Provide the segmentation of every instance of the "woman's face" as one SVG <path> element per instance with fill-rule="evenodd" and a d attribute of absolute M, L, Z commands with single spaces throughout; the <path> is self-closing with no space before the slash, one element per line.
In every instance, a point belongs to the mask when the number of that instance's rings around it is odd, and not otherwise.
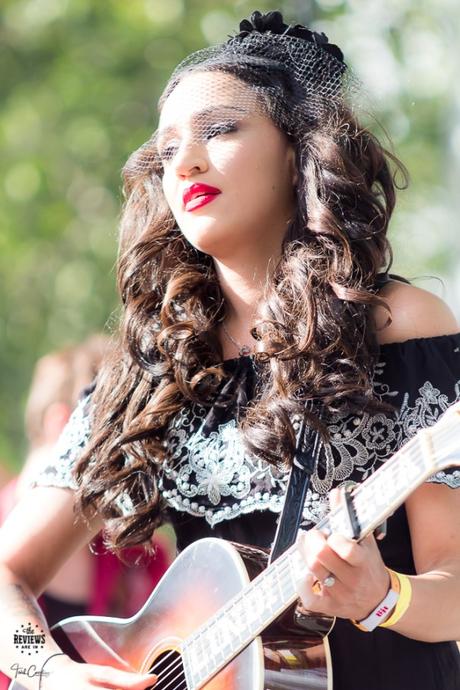
<path fill-rule="evenodd" d="M 217 258 L 225 259 L 238 253 L 260 252 L 278 255 L 289 222 L 294 212 L 294 186 L 297 178 L 294 149 L 285 136 L 264 113 L 255 91 L 232 75 L 216 72 L 194 72 L 183 77 L 166 100 L 161 111 L 157 143 L 164 170 L 163 187 L 166 199 L 181 231 L 190 243 L 200 250 Z"/>

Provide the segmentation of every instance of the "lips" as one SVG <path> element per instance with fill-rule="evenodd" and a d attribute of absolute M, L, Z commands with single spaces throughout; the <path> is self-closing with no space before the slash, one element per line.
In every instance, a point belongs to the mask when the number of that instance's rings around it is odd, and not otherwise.
<path fill-rule="evenodd" d="M 191 211 L 211 202 L 221 193 L 220 189 L 200 183 L 195 183 L 183 191 L 183 203 L 186 211 Z"/>

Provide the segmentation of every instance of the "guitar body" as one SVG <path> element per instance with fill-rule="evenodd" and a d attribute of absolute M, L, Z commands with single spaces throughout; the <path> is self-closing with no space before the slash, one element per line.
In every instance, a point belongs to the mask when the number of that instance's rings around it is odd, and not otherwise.
<path fill-rule="evenodd" d="M 129 619 L 109 618 L 90 616 L 68 618 L 51 628 L 53 636 L 63 651 L 76 661 L 112 666 L 124 670 L 145 672 L 151 670 L 159 675 L 156 690 L 196 690 L 187 682 L 182 665 L 181 650 L 183 641 L 208 620 L 234 596 L 242 591 L 263 566 L 267 556 L 258 550 L 244 547 L 238 548 L 220 539 L 203 539 L 192 544 L 175 560 L 140 611 Z M 327 642 L 323 637 L 331 627 L 331 619 L 295 618 L 292 608 L 264 632 L 263 643 L 259 636 L 202 687 L 210 690 L 333 690 Z M 10 690 L 19 690 L 23 687 L 17 681 L 10 684 Z M 212 658 L 213 648 L 205 649 Z"/>

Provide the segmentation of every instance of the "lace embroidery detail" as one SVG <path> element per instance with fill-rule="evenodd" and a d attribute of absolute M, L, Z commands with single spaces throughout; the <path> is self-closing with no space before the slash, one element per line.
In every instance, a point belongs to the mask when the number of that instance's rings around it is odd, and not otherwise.
<path fill-rule="evenodd" d="M 251 455 L 245 451 L 235 418 L 220 424 L 207 435 L 202 432 L 206 410 L 198 405 L 193 404 L 183 407 L 173 420 L 164 440 L 169 452 L 159 477 L 159 488 L 167 504 L 175 509 L 203 517 L 212 527 L 224 520 L 258 510 L 281 511 L 288 480 L 288 470 L 278 469 Z M 331 488 L 348 481 L 363 481 L 421 428 L 434 424 L 451 403 L 460 399 L 460 380 L 454 386 L 454 400 L 427 381 L 420 387 L 412 405 L 408 393 L 402 396 L 384 383 L 374 380 L 374 388 L 379 396 L 389 401 L 402 397 L 402 403 L 393 416 L 382 414 L 342 415 L 338 413 L 331 418 L 329 425 L 331 441 L 321 446 L 323 463 L 320 472 L 316 471 L 312 478 L 311 490 L 307 494 L 303 517 L 305 522 L 315 523 L 325 515 L 328 509 L 328 493 Z M 77 488 L 72 469 L 90 437 L 89 396 L 80 402 L 59 439 L 52 462 L 33 478 L 30 484 Z M 445 484 L 453 488 L 460 487 L 460 469 L 435 473 L 428 481 Z M 120 506 L 127 515 L 133 509 L 127 495 L 125 501 L 120 501 Z M 384 372 L 385 363 L 381 362 L 375 369 L 376 376 Z"/>
<path fill-rule="evenodd" d="M 90 394 L 79 402 L 58 440 L 55 447 L 53 456 L 50 463 L 28 482 L 30 487 L 39 486 L 52 486 L 75 489 L 77 485 L 72 471 L 76 461 L 80 456 L 90 437 L 90 420 L 88 412 L 88 406 Z"/>
<path fill-rule="evenodd" d="M 446 473 L 445 471 L 441 471 L 430 477 L 427 481 L 433 483 L 438 483 L 445 484 L 451 488 L 460 488 L 460 470 L 455 470 L 451 473 Z"/>
<path fill-rule="evenodd" d="M 172 423 L 164 442 L 169 451 L 160 480 L 160 490 L 167 503 L 173 508 L 203 517 L 212 527 L 223 520 L 257 510 L 267 509 L 277 513 L 281 511 L 288 478 L 288 471 L 279 470 L 245 452 L 235 419 L 221 424 L 207 436 L 202 434 L 203 418 L 207 415 L 203 407 L 192 404 L 181 410 Z M 455 396 L 453 401 L 427 380 L 419 389 L 413 405 L 409 405 L 409 394 L 403 394 L 401 407 L 392 416 L 381 413 L 355 415 L 335 413 L 328 424 L 332 441 L 322 444 L 321 452 L 323 460 L 321 472 L 315 471 L 312 477 L 311 491 L 307 495 L 303 516 L 304 521 L 315 523 L 326 514 L 328 507 L 327 495 L 331 488 L 348 481 L 363 481 L 371 474 L 421 428 L 434 424 L 451 403 L 460 398 L 460 381 L 455 384 Z M 375 391 L 382 399 L 391 400 L 400 396 L 398 391 L 391 390 L 387 384 L 374 380 Z M 454 486 L 460 481 L 460 472 L 448 473 L 435 474 L 430 480 Z M 384 373 L 385 363 L 379 362 L 374 376 Z"/>

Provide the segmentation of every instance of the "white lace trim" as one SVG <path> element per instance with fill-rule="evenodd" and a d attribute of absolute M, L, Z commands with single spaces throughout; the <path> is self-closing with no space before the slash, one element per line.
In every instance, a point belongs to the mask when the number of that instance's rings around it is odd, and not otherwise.
<path fill-rule="evenodd" d="M 160 480 L 160 490 L 167 503 L 178 510 L 204 517 L 211 527 L 224 520 L 263 508 L 280 513 L 289 475 L 245 453 L 235 419 L 219 425 L 216 431 L 204 437 L 201 430 L 205 409 L 193 404 L 182 409 L 172 423 L 164 441 L 170 452 Z M 409 405 L 409 395 L 405 394 L 400 408 L 393 418 L 382 413 L 355 415 L 335 414 L 328 425 L 332 441 L 321 445 L 324 467 L 321 477 L 316 470 L 312 477 L 312 489 L 307 495 L 304 511 L 304 520 L 316 522 L 328 511 L 327 495 L 331 488 L 347 481 L 363 481 L 382 463 L 390 457 L 412 436 L 421 428 L 433 425 L 452 402 L 427 380 L 419 389 L 413 405 Z M 391 391 L 386 383 L 373 382 L 376 392 L 388 401 L 397 396 L 399 391 Z M 432 480 L 453 486 L 452 474 L 438 473 Z M 460 399 L 460 380 L 455 385 L 455 400 Z M 382 373 L 385 363 L 380 363 L 375 373 Z"/>
<path fill-rule="evenodd" d="M 76 489 L 77 485 L 72 470 L 86 445 L 90 436 L 90 420 L 87 408 L 90 399 L 90 395 L 80 400 L 58 440 L 49 464 L 27 483 L 31 487 L 42 485 Z"/>
<path fill-rule="evenodd" d="M 165 438 L 165 444 L 169 451 L 159 479 L 159 488 L 166 503 L 174 509 L 205 518 L 210 525 L 258 510 L 281 511 L 288 480 L 288 471 L 278 469 L 248 454 L 244 449 L 240 432 L 234 419 L 220 425 L 206 437 L 202 432 L 205 409 L 195 404 L 183 407 L 173 420 Z M 453 401 L 427 380 L 419 389 L 413 404 L 409 406 L 409 394 L 404 394 L 400 408 L 393 418 L 383 414 L 335 415 L 329 425 L 331 441 L 321 446 L 324 467 L 323 474 L 314 473 L 304 508 L 304 520 L 315 523 L 324 516 L 328 508 L 327 494 L 331 488 L 347 481 L 363 481 L 382 463 L 390 457 L 412 436 L 421 428 L 433 425 L 451 403 L 460 398 L 460 380 L 455 383 Z M 90 437 L 89 415 L 87 408 L 89 397 L 80 402 L 59 440 L 53 461 L 32 480 L 31 485 L 48 485 L 77 488 L 72 469 Z M 427 481 L 445 484 L 453 488 L 460 488 L 460 469 L 449 472 L 438 472 Z M 374 382 L 375 391 L 387 400 L 400 396 L 397 391 L 390 391 L 387 384 Z M 132 505 L 127 495 L 125 500 L 120 500 L 119 507 L 128 515 L 132 510 Z M 380 363 L 375 373 L 382 373 L 385 363 Z"/>
<path fill-rule="evenodd" d="M 460 470 L 455 470 L 451 473 L 446 473 L 445 471 L 441 471 L 435 474 L 428 479 L 427 482 L 444 484 L 454 489 L 456 488 L 460 488 Z"/>

